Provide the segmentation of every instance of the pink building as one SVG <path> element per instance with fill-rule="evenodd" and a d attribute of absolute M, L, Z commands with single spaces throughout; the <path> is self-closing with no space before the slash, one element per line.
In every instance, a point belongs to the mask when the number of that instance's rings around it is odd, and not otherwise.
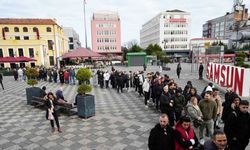
<path fill-rule="evenodd" d="M 121 33 L 120 20 L 119 16 L 117 12 L 103 11 L 99 11 L 101 12 L 94 13 L 93 16 L 91 23 L 92 45 L 92 50 L 97 53 L 107 55 L 107 54 L 111 54 L 114 56 L 120 55 L 122 54 L 121 49 Z"/>

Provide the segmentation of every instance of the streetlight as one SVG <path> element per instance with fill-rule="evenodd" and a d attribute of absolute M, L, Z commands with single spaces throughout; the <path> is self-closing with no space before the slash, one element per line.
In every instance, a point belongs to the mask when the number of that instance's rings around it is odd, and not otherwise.
<path fill-rule="evenodd" d="M 86 14 L 85 10 L 86 0 L 84 0 L 83 5 L 84 3 L 84 20 L 85 34 L 85 48 L 87 49 L 88 48 L 87 43 L 87 35 L 86 22 Z"/>

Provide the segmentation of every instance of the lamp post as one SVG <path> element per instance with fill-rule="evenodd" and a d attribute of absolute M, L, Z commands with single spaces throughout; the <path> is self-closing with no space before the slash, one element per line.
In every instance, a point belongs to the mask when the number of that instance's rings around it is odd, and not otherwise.
<path fill-rule="evenodd" d="M 87 43 L 87 35 L 86 22 L 86 13 L 85 8 L 86 4 L 86 0 L 83 1 L 84 7 L 84 21 L 85 35 L 85 48 L 88 48 Z"/>
<path fill-rule="evenodd" d="M 163 48 L 164 46 L 164 51 L 167 47 L 168 40 L 166 39 L 165 38 L 162 42 L 162 44 L 164 44 Z M 163 62 L 161 62 L 161 67 L 163 64 Z"/>

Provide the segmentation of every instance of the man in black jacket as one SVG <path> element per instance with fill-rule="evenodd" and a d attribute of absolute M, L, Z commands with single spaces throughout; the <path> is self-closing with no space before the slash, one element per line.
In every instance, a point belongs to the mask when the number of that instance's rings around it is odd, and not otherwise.
<path fill-rule="evenodd" d="M 225 128 L 230 128 L 229 132 L 227 132 L 227 136 L 229 145 L 229 148 L 232 150 L 245 150 L 249 142 L 250 134 L 250 115 L 248 111 L 249 106 L 249 102 L 247 100 L 243 100 L 240 102 L 239 109 L 237 109 L 231 113 L 226 121 Z"/>
<path fill-rule="evenodd" d="M 174 132 L 172 128 L 168 125 L 168 117 L 166 114 L 162 114 L 159 119 L 159 123 L 152 129 L 149 136 L 148 143 L 149 150 L 173 150 L 175 149 L 174 142 Z"/>
<path fill-rule="evenodd" d="M 175 117 L 174 106 L 174 97 L 169 93 L 169 89 L 167 84 L 163 89 L 163 92 L 160 98 L 160 107 L 161 113 L 163 113 L 167 114 L 169 118 L 170 126 L 174 126 L 174 123 L 176 119 Z"/>

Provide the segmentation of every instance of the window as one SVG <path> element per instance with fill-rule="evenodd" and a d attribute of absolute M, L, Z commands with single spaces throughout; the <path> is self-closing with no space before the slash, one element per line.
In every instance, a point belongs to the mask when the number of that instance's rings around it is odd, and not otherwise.
<path fill-rule="evenodd" d="M 33 29 L 33 32 L 37 32 L 38 30 L 37 26 L 36 28 L 35 26 Z"/>
<path fill-rule="evenodd" d="M 74 45 L 73 44 L 69 44 L 69 49 L 74 49 Z"/>
<path fill-rule="evenodd" d="M 15 36 L 15 40 L 20 40 L 20 36 Z"/>
<path fill-rule="evenodd" d="M 9 53 L 9 57 L 14 57 L 14 50 L 11 48 L 8 49 Z"/>
<path fill-rule="evenodd" d="M 29 40 L 29 36 L 24 36 L 24 40 Z"/>
<path fill-rule="evenodd" d="M 24 56 L 23 51 L 23 49 L 22 48 L 18 48 L 18 52 L 19 56 L 20 57 Z"/>
<path fill-rule="evenodd" d="M 19 28 L 17 27 L 15 27 L 14 30 L 14 32 L 19 32 Z"/>
<path fill-rule="evenodd" d="M 69 42 L 73 43 L 73 37 L 69 37 Z"/>
<path fill-rule="evenodd" d="M 4 30 L 5 32 L 9 32 L 9 28 L 8 27 L 4 27 Z"/>
<path fill-rule="evenodd" d="M 52 40 L 48 40 L 48 46 L 49 50 L 53 50 L 53 46 L 54 42 Z"/>
<path fill-rule="evenodd" d="M 0 57 L 3 57 L 3 51 L 4 50 L 0 49 Z"/>
<path fill-rule="evenodd" d="M 54 66 L 54 57 L 53 56 L 49 56 L 49 58 L 50 66 Z"/>
<path fill-rule="evenodd" d="M 28 32 L 28 28 L 27 27 L 23 27 L 23 32 Z"/>
<path fill-rule="evenodd" d="M 35 63 L 30 63 L 31 67 L 34 68 L 35 67 Z"/>
<path fill-rule="evenodd" d="M 48 27 L 46 28 L 47 32 L 51 32 L 51 27 Z"/>
<path fill-rule="evenodd" d="M 32 58 L 34 58 L 34 49 L 33 48 L 29 48 L 29 56 Z"/>

